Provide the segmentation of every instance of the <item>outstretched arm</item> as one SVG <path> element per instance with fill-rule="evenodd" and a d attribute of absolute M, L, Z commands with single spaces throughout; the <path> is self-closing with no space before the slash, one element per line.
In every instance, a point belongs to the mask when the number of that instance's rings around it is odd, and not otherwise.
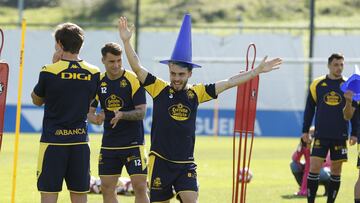
<path fill-rule="evenodd" d="M 126 17 L 120 17 L 119 20 L 118 24 L 120 36 L 122 41 L 123 41 L 125 52 L 129 63 L 132 69 L 137 76 L 138 80 L 142 83 L 144 83 L 147 76 L 148 72 L 140 63 L 140 61 L 136 53 L 131 45 L 130 40 L 134 30 L 134 26 L 132 26 L 129 30 Z"/>
<path fill-rule="evenodd" d="M 266 61 L 267 57 L 265 57 L 262 61 L 259 66 L 252 70 L 240 73 L 232 77 L 225 80 L 222 80 L 215 83 L 215 90 L 217 95 L 226 90 L 239 85 L 240 84 L 245 82 L 253 78 L 262 73 L 269 72 L 273 70 L 278 69 L 280 64 L 282 63 L 282 60 L 279 58 L 274 59 L 269 61 Z"/>

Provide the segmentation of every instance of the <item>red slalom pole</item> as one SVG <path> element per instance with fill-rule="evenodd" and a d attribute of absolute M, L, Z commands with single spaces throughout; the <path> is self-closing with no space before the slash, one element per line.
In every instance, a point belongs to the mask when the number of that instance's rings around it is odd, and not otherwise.
<path fill-rule="evenodd" d="M 250 170 L 250 163 L 252 154 L 254 134 L 254 130 L 256 111 L 256 107 L 258 90 L 259 76 L 258 76 L 238 86 L 237 93 L 237 97 L 235 115 L 235 122 L 233 138 L 233 169 L 232 202 L 235 203 L 245 203 L 246 199 L 247 179 L 248 174 Z M 246 71 L 253 70 L 256 57 L 256 49 L 255 44 L 250 44 L 247 49 L 246 62 Z M 249 66 L 249 54 L 252 47 L 254 51 L 254 54 L 251 66 Z M 235 165 L 236 153 L 236 137 L 239 136 L 239 140 L 237 158 L 237 162 Z M 241 179 L 240 198 L 239 195 L 239 183 L 240 185 L 239 176 L 243 177 Z M 248 151 L 248 137 L 251 136 L 250 147 Z"/>
<path fill-rule="evenodd" d="M 2 142 L 4 123 L 4 116 L 6 104 L 6 100 L 8 81 L 9 68 L 8 64 L 1 60 L 1 55 L 4 44 L 4 34 L 2 29 L 0 29 L 1 38 L 0 53 L 0 151 L 1 149 Z"/>

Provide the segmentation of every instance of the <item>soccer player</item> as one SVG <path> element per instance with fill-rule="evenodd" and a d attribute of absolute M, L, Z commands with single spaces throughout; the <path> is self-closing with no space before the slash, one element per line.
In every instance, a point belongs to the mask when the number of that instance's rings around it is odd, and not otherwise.
<path fill-rule="evenodd" d="M 174 49 L 172 59 L 161 62 L 169 65 L 169 71 L 170 83 L 163 80 L 151 74 L 141 65 L 138 57 L 130 43 L 130 39 L 133 33 L 133 29 L 128 29 L 127 20 L 124 16 L 119 19 L 119 31 L 129 63 L 132 69 L 136 74 L 141 83 L 153 99 L 153 108 L 151 136 L 151 150 L 149 158 L 149 176 L 150 198 L 151 202 L 169 202 L 174 195 L 173 188 L 183 203 L 192 203 L 197 202 L 198 196 L 198 189 L 196 167 L 193 154 L 195 142 L 195 123 L 198 105 L 209 100 L 216 98 L 218 94 L 230 88 L 234 87 L 255 77 L 261 73 L 269 72 L 277 68 L 281 63 L 281 59 L 278 58 L 268 61 L 264 58 L 257 68 L 243 73 L 237 74 L 230 78 L 206 85 L 203 84 L 191 85 L 187 83 L 192 74 L 192 69 L 200 66 L 191 62 L 191 22 L 190 15 L 186 14 L 184 18 L 183 24 L 175 47 L 180 48 L 181 51 Z"/>
<path fill-rule="evenodd" d="M 303 131 L 302 138 L 305 142 L 310 143 L 309 129 L 315 113 L 315 127 L 314 140 L 310 160 L 310 170 L 307 180 L 308 195 L 307 198 L 309 203 L 314 203 L 318 186 L 320 169 L 327 154 L 330 150 L 331 162 L 331 175 L 328 190 L 327 203 L 334 202 L 339 191 L 341 171 L 343 162 L 347 160 L 347 146 L 346 142 L 349 138 L 348 131 L 349 120 L 353 118 L 354 113 L 357 109 L 357 104 L 352 99 L 353 94 L 350 90 L 344 93 L 340 90 L 340 85 L 345 81 L 342 75 L 344 64 L 344 55 L 337 53 L 333 53 L 328 59 L 328 65 L 329 73 L 314 80 L 311 85 L 307 99 L 304 115 Z M 354 145 L 357 139 L 355 136 L 351 136 L 348 144 Z"/>
<path fill-rule="evenodd" d="M 116 192 L 118 180 L 122 172 L 123 165 L 125 166 L 131 179 L 135 194 L 135 202 L 140 203 L 145 203 L 150 202 L 147 193 L 147 184 L 146 180 L 147 174 L 147 167 L 145 162 L 144 143 L 144 130 L 142 121 L 145 115 L 146 107 L 145 89 L 141 86 L 134 73 L 124 69 L 122 65 L 122 48 L 117 43 L 108 43 L 101 49 L 102 57 L 102 61 L 105 66 L 106 72 L 101 75 L 100 82 L 96 98 L 91 105 L 88 116 L 89 121 L 95 124 L 101 124 L 104 120 L 104 129 L 101 148 L 98 165 L 99 169 L 99 175 L 101 179 L 101 188 L 104 202 L 118 202 Z M 96 115 L 96 108 L 100 102 L 102 112 Z"/>
<path fill-rule="evenodd" d="M 39 79 L 31 95 L 34 104 L 38 106 L 44 105 L 44 114 L 38 161 L 37 178 L 37 187 L 41 194 L 41 203 L 52 203 L 57 202 L 58 194 L 62 189 L 63 180 L 65 179 L 70 194 L 71 202 L 82 203 L 88 202 L 86 193 L 89 191 L 90 171 L 90 152 L 88 141 L 87 125 L 86 121 L 90 103 L 95 96 L 99 81 L 100 73 L 98 68 L 80 59 L 79 53 L 83 43 L 84 35 L 83 29 L 73 23 L 65 23 L 57 26 L 55 33 L 55 52 L 53 56 L 53 64 L 45 65 L 40 72 Z"/>

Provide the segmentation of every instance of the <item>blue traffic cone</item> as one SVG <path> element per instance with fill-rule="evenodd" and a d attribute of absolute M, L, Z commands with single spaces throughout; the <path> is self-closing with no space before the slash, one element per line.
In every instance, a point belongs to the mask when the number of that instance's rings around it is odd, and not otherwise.
<path fill-rule="evenodd" d="M 341 89 L 344 93 L 345 92 L 348 90 L 352 91 L 353 93 L 353 100 L 358 101 L 360 101 L 360 72 L 357 66 L 355 66 L 354 70 L 354 74 L 350 76 L 350 78 L 345 82 L 341 85 Z"/>
<path fill-rule="evenodd" d="M 191 29 L 191 15 L 189 14 L 185 14 L 183 20 L 182 26 L 181 26 L 175 46 L 172 53 L 171 59 L 165 60 L 160 61 L 160 63 L 167 64 L 170 62 L 180 62 L 185 63 L 189 65 L 194 68 L 199 68 L 202 66 L 192 63 L 192 50 Z"/>

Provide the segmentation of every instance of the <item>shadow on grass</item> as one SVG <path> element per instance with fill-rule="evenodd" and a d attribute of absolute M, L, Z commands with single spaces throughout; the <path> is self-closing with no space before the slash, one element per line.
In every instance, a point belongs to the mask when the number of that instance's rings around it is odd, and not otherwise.
<path fill-rule="evenodd" d="M 295 199 L 304 199 L 308 198 L 306 196 L 302 196 L 294 194 L 290 194 L 292 195 L 281 195 L 282 199 L 290 199 L 288 200 Z M 316 196 L 317 198 L 321 197 L 319 198 L 323 197 L 327 197 L 322 195 L 318 195 Z"/>

